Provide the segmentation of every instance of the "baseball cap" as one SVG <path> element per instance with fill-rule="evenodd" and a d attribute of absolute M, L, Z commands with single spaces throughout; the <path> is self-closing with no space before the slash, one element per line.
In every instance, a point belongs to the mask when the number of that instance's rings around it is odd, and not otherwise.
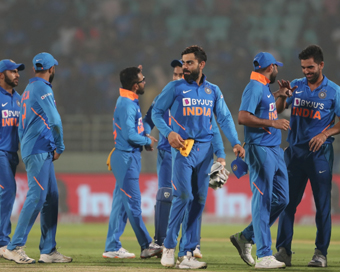
<path fill-rule="evenodd" d="M 50 54 L 45 52 L 44 52 L 37 54 L 33 59 L 33 65 L 35 70 L 46 70 L 50 68 L 55 65 L 58 65 L 58 61 Z M 38 66 L 36 65 L 39 64 Z"/>
<path fill-rule="evenodd" d="M 281 62 L 276 61 L 276 60 L 273 55 L 267 52 L 259 52 L 255 57 L 253 61 L 253 65 L 255 70 L 262 69 L 260 68 L 265 68 L 272 64 L 275 64 L 279 66 L 283 66 L 283 63 Z M 256 66 L 255 67 L 255 63 L 257 60 L 258 65 Z"/>
<path fill-rule="evenodd" d="M 174 68 L 178 66 L 182 67 L 183 62 L 180 60 L 175 59 L 171 62 L 171 66 Z"/>
<path fill-rule="evenodd" d="M 7 59 L 5 59 L 0 61 L 0 71 L 1 73 L 5 71 L 6 70 L 13 70 L 18 69 L 20 71 L 25 69 L 25 65 L 21 63 L 19 64 L 15 63 L 13 60 Z"/>
<path fill-rule="evenodd" d="M 246 174 L 247 174 L 248 168 L 248 167 L 247 163 L 243 161 L 240 157 L 237 157 L 231 164 L 231 168 L 233 172 L 238 179 Z"/>

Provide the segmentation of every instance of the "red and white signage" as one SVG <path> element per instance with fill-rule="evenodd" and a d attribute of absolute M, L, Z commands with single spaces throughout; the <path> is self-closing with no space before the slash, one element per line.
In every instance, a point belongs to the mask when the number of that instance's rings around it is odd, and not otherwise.
<path fill-rule="evenodd" d="M 108 219 L 111 211 L 112 197 L 115 186 L 115 179 L 112 173 L 106 174 L 57 174 L 60 201 L 59 208 L 59 213 L 64 214 L 75 215 L 84 218 L 84 221 L 103 221 Z M 227 184 L 221 189 L 215 191 L 209 188 L 207 200 L 204 213 L 212 217 L 221 218 L 226 218 L 239 223 L 243 222 L 245 223 L 251 221 L 251 198 L 252 194 L 250 188 L 248 175 L 247 175 L 238 180 L 235 176 L 231 175 L 228 180 Z M 140 188 L 142 195 L 142 211 L 143 217 L 153 217 L 156 195 L 158 187 L 156 174 L 140 174 Z M 302 222 L 307 223 L 314 222 L 315 212 L 315 207 L 311 188 L 308 182 L 302 201 L 297 209 L 296 218 L 297 223 Z M 13 210 L 13 215 L 19 215 L 21 209 L 25 199 L 28 188 L 27 183 L 27 178 L 25 174 L 16 174 L 17 188 L 17 192 L 16 199 Z M 332 215 L 333 223 L 340 222 L 340 175 L 334 175 L 333 180 L 332 203 Z"/>

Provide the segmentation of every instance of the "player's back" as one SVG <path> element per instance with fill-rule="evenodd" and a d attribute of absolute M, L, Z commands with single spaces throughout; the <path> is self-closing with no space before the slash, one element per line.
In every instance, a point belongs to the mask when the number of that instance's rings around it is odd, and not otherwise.
<path fill-rule="evenodd" d="M 36 77 L 31 79 L 22 96 L 20 112 L 19 129 L 18 128 L 20 143 L 21 141 L 21 152 L 23 158 L 29 155 L 53 151 L 56 147 L 53 135 L 52 136 L 51 127 L 55 122 L 59 122 L 60 118 L 58 113 L 56 117 L 56 109 L 54 101 L 54 96 L 50 83 L 40 78 Z M 52 107 L 53 115 L 49 114 L 50 117 L 53 116 L 50 121 L 46 113 L 47 109 Z"/>

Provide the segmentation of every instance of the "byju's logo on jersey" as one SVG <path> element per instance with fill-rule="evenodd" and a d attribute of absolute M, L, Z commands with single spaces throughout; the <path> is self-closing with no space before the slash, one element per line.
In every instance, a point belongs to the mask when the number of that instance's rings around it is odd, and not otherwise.
<path fill-rule="evenodd" d="M 142 118 L 141 116 L 138 120 L 138 126 L 140 126 L 144 123 L 142 123 Z"/>
<path fill-rule="evenodd" d="M 2 110 L 2 118 L 8 118 L 8 110 Z"/>
<path fill-rule="evenodd" d="M 191 99 L 189 98 L 183 98 L 182 100 L 183 106 L 191 106 Z"/>
<path fill-rule="evenodd" d="M 299 98 L 295 98 L 294 101 L 294 106 L 300 106 L 301 102 L 301 99 Z"/>
<path fill-rule="evenodd" d="M 269 111 L 274 111 L 276 107 L 276 104 L 274 103 L 270 103 L 269 106 Z"/>
<path fill-rule="evenodd" d="M 19 117 L 20 113 L 19 111 L 3 110 L 2 111 L 2 118 L 5 118 L 3 119 L 8 118 L 15 117 Z"/>

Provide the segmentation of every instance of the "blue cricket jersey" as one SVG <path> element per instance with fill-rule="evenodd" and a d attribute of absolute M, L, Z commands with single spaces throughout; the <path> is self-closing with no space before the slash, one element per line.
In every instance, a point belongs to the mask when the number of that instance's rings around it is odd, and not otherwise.
<path fill-rule="evenodd" d="M 222 138 L 214 116 L 213 115 L 212 124 L 212 128 L 214 135 L 212 142 L 214 152 L 218 158 L 225 158 L 225 154 L 224 149 Z M 150 107 L 145 116 L 143 120 L 145 131 L 148 134 L 150 134 L 155 125 L 154 124 L 151 117 L 152 113 L 153 106 L 158 97 L 159 96 L 157 96 Z M 171 152 L 171 146 L 168 141 L 167 138 L 162 135 L 162 133 L 159 133 L 158 149 L 163 150 L 170 152 Z M 168 110 L 164 113 L 163 118 L 164 120 L 170 128 L 172 123 L 171 120 L 170 110 Z"/>
<path fill-rule="evenodd" d="M 145 132 L 141 113 L 138 99 L 138 95 L 131 91 L 124 89 L 120 88 L 120 96 L 117 101 L 114 113 L 113 124 L 113 133 L 115 141 L 115 148 L 120 150 L 127 151 L 135 151 L 142 150 L 142 146 L 151 144 L 151 139 L 145 136 Z"/>
<path fill-rule="evenodd" d="M 19 125 L 19 137 L 21 144 L 21 149 L 22 159 L 32 154 L 36 154 L 48 152 L 52 152 L 54 149 L 59 155 L 63 152 L 65 148 L 63 141 L 63 132 L 61 119 L 55 104 L 54 94 L 52 90 L 52 85 L 47 81 L 39 77 L 35 77 L 30 80 L 21 98 L 21 103 Z"/>
<path fill-rule="evenodd" d="M 18 129 L 20 110 L 20 102 L 21 98 L 19 94 L 13 89 L 13 94 L 8 93 L 8 92 L 0 86 L 0 108 L 1 112 L 0 133 L 0 150 L 4 151 L 13 152 L 18 152 L 18 145 L 19 141 L 18 134 Z"/>
<path fill-rule="evenodd" d="M 270 80 L 263 75 L 256 72 L 252 72 L 250 80 L 243 93 L 240 107 L 239 111 L 246 111 L 261 119 L 276 120 L 277 116 L 276 104 L 275 99 L 270 90 L 269 85 Z M 271 127 L 256 128 L 252 127 L 244 126 L 245 143 L 266 146 L 276 146 L 281 144 L 281 130 Z"/>
<path fill-rule="evenodd" d="M 162 134 L 167 137 L 171 131 L 178 133 L 184 139 L 193 139 L 199 142 L 208 142 L 213 139 L 214 133 L 212 129 L 213 113 L 217 116 L 217 121 L 220 125 L 222 130 L 232 145 L 240 144 L 233 119 L 220 91 L 219 87 L 207 81 L 203 74 L 202 83 L 200 86 L 194 81 L 188 82 L 184 79 L 173 81 L 167 84 L 159 96 L 154 105 L 152 112 L 152 120 Z M 164 114 L 170 108 L 172 122 L 171 129 L 163 119 Z"/>
<path fill-rule="evenodd" d="M 335 116 L 340 116 L 340 87 L 332 81 L 328 80 L 325 75 L 322 82 L 313 92 L 309 89 L 307 78 L 296 79 L 291 82 L 292 87 L 296 86 L 298 87 L 290 98 L 286 98 L 287 105 L 292 105 L 291 112 L 290 127 L 287 140 L 290 145 L 302 145 L 308 143 L 313 137 L 334 126 Z M 335 139 L 329 136 L 325 143 L 332 143 Z"/>

